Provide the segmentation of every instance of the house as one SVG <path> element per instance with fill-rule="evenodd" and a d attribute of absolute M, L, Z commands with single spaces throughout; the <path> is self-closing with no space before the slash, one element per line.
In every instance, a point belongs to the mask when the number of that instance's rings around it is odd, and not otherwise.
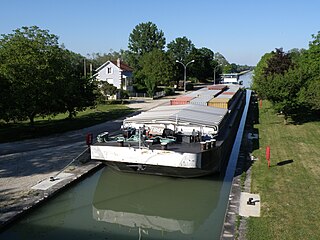
<path fill-rule="evenodd" d="M 106 62 L 96 69 L 96 74 L 94 74 L 94 78 L 95 76 L 98 81 L 105 81 L 113 85 L 119 89 L 127 90 L 127 91 L 131 92 L 133 91 L 132 80 L 132 75 L 133 70 L 131 67 L 124 63 L 119 59 L 116 60 L 118 61 L 108 61 Z"/>

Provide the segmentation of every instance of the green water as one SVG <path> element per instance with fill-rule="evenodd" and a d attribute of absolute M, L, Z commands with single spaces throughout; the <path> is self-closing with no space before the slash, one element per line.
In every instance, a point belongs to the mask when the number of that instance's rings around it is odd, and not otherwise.
<path fill-rule="evenodd" d="M 226 199 L 219 196 L 223 192 L 221 179 L 217 176 L 193 179 L 183 179 L 123 173 L 117 172 L 108 168 L 104 168 L 92 176 L 56 197 L 1 234 L 1 239 L 60 239 L 153 239 L 218 239 L 221 231 L 225 210 Z"/>

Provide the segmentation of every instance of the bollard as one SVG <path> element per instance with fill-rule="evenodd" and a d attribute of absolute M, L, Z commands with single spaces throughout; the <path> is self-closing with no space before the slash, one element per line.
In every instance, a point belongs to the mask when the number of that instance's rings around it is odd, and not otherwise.
<path fill-rule="evenodd" d="M 211 139 L 211 144 L 212 148 L 216 146 L 216 139 Z"/>
<path fill-rule="evenodd" d="M 268 168 L 270 168 L 270 153 L 271 155 L 270 150 L 270 146 L 267 146 L 266 149 L 266 159 L 268 162 Z"/>
<path fill-rule="evenodd" d="M 206 143 L 207 149 L 211 149 L 211 140 L 207 140 Z"/>
<path fill-rule="evenodd" d="M 206 150 L 206 142 L 200 142 L 200 146 L 201 150 L 202 151 Z"/>
<path fill-rule="evenodd" d="M 88 146 L 88 148 L 91 144 L 92 146 L 93 138 L 93 134 L 91 133 L 87 133 L 86 138 L 86 143 Z"/>

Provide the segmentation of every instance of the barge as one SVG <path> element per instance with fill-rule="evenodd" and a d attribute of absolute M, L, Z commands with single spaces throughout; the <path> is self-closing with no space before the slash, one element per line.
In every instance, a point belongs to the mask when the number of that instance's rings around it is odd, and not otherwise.
<path fill-rule="evenodd" d="M 161 106 L 128 118 L 123 121 L 121 136 L 109 136 L 108 131 L 97 136 L 98 142 L 91 146 L 91 158 L 102 162 L 115 169 L 120 171 L 188 178 L 208 175 L 220 171 L 227 162 L 233 145 L 245 103 L 245 91 L 239 86 L 214 85 L 191 93 L 183 97 L 179 97 L 170 101 L 170 105 Z"/>

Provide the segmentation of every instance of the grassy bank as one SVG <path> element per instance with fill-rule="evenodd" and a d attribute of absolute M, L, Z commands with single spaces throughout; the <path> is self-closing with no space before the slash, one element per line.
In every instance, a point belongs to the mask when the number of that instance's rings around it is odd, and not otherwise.
<path fill-rule="evenodd" d="M 320 122 L 311 122 L 300 125 L 296 125 L 292 124 L 284 125 L 283 117 L 275 114 L 271 108 L 269 103 L 264 102 L 261 110 L 260 108 L 260 123 L 254 127 L 259 131 L 260 143 L 260 149 L 254 150 L 253 155 L 260 158 L 253 164 L 252 171 L 252 178 L 251 189 L 253 193 L 259 193 L 261 197 L 261 212 L 262 214 L 260 218 L 250 218 L 248 222 L 248 231 L 247 235 L 248 239 L 256 240 L 261 239 L 319 239 L 320 233 L 320 206 L 319 202 L 320 196 Z M 265 148 L 269 145 L 271 149 L 271 166 L 269 170 L 265 158 Z"/>
<path fill-rule="evenodd" d="M 124 116 L 132 112 L 133 110 L 123 105 L 98 105 L 95 109 L 86 109 L 88 110 L 79 113 L 75 118 L 71 119 L 67 119 L 68 114 L 61 114 L 47 118 L 39 118 L 35 119 L 35 123 L 33 127 L 27 122 L 4 124 L 5 123 L 0 124 L 0 143 L 45 136 L 56 133 L 60 133 L 72 130 L 81 129 L 87 127 Z"/>

